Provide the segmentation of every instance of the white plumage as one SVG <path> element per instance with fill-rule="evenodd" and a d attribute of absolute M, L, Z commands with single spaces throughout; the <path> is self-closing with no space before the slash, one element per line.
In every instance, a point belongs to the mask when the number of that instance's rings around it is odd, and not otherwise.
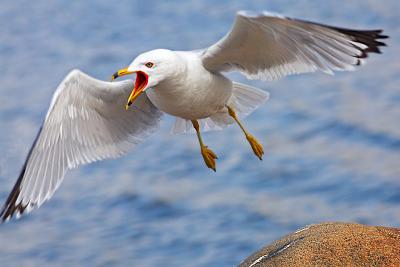
<path fill-rule="evenodd" d="M 268 98 L 268 93 L 252 87 L 234 82 L 225 77 L 221 72 L 230 71 L 239 71 L 252 79 L 272 80 L 291 74 L 309 72 L 319 70 L 328 73 L 339 70 L 353 70 L 356 65 L 360 65 L 370 52 L 380 53 L 379 46 L 386 45 L 376 40 L 388 37 L 381 34 L 382 30 L 362 31 L 345 29 L 292 19 L 271 13 L 253 14 L 239 11 L 232 29 L 225 37 L 207 49 L 192 51 L 173 51 L 162 49 L 155 50 L 139 55 L 128 67 L 115 74 L 114 78 L 127 74 L 136 73 L 136 82 L 129 80 L 121 82 L 105 82 L 97 80 L 77 70 L 72 71 L 57 88 L 42 127 L 29 153 L 20 175 L 0 215 L 5 220 L 39 206 L 46 200 L 50 198 L 61 182 L 67 170 L 98 160 L 117 157 L 127 153 L 130 149 L 158 127 L 160 118 L 163 112 L 178 117 L 172 131 L 177 133 L 190 131 L 197 120 L 203 130 L 223 127 L 237 121 L 251 144 L 253 139 L 233 115 L 233 110 L 241 117 L 247 116 Z M 129 97 L 130 110 L 126 111 L 124 106 Z M 253 142 L 252 147 L 256 154 L 261 158 L 262 150 L 257 154 Z M 199 137 L 203 152 L 204 147 Z"/>
<path fill-rule="evenodd" d="M 8 214 L 6 209 L 2 211 L 2 218 L 6 219 L 14 213 L 20 213 L 30 211 L 33 207 L 40 206 L 45 200 L 49 199 L 60 184 L 67 170 L 85 164 L 102 159 L 118 157 L 129 151 L 133 146 L 158 128 L 162 114 L 149 100 L 144 94 L 137 99 L 131 110 L 126 111 L 124 105 L 129 94 L 133 87 L 133 81 L 129 80 L 118 82 L 105 82 L 97 80 L 77 70 L 72 70 L 58 87 L 54 95 L 44 122 L 29 153 L 22 171 L 5 207 L 12 213 Z"/>
<path fill-rule="evenodd" d="M 355 65 L 359 64 L 360 58 L 367 45 L 349 36 L 342 33 L 336 28 L 298 20 L 288 19 L 282 16 L 266 12 L 260 15 L 240 11 L 236 16 L 236 20 L 232 29 L 225 37 L 205 51 L 202 56 L 204 65 L 207 69 L 215 71 L 230 71 L 235 70 L 243 72 L 248 78 L 255 79 L 274 80 L 290 74 L 312 72 L 319 70 L 331 74 L 333 70 L 353 70 Z"/>

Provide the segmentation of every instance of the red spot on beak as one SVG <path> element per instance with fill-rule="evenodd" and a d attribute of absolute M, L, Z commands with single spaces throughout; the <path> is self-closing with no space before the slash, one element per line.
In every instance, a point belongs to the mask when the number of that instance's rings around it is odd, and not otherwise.
<path fill-rule="evenodd" d="M 135 85 L 128 99 L 128 101 L 126 105 L 126 109 L 130 108 L 129 107 L 133 102 L 145 89 L 148 83 L 148 75 L 142 71 L 137 71 L 136 74 L 136 78 Z"/>

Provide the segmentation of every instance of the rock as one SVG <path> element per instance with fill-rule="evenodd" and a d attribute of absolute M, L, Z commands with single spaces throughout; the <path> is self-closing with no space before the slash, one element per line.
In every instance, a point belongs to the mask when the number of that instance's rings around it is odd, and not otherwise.
<path fill-rule="evenodd" d="M 242 262 L 238 267 L 258 267 L 277 266 L 281 267 L 290 266 L 396 266 L 400 266 L 400 229 L 376 226 L 367 226 L 359 224 L 341 223 L 324 223 L 306 227 L 286 236 L 255 253 Z"/>

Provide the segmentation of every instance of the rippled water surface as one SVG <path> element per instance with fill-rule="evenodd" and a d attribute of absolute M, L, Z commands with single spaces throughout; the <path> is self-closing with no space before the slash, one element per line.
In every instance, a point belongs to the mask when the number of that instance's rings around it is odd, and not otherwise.
<path fill-rule="evenodd" d="M 229 29 L 237 9 L 269 10 L 323 23 L 358 28 L 384 28 L 391 37 L 383 55 L 371 57 L 367 65 L 351 73 L 340 73 L 334 76 L 319 74 L 294 76 L 275 82 L 246 81 L 241 75 L 229 75 L 234 79 L 268 90 L 272 98 L 244 122 L 265 146 L 265 159 L 261 162 L 255 158 L 237 126 L 204 135 L 206 142 L 219 156 L 217 174 L 204 168 L 195 135 L 175 136 L 168 134 L 174 120 L 166 115 L 160 131 L 123 158 L 94 164 L 69 172 L 63 184 L 50 201 L 23 219 L 0 226 L 0 266 L 234 266 L 261 246 L 306 224 L 328 221 L 352 221 L 366 224 L 400 226 L 400 59 L 399 1 L 395 0 L 324 1 L 318 4 L 313 1 L 130 1 L 1 1 L 0 6 L 0 161 L 0 200 L 4 201 L 14 183 L 29 148 L 45 114 L 53 91 L 70 69 L 78 68 L 100 79 L 108 79 L 114 71 L 126 65 L 141 52 L 160 47 L 183 50 L 206 47 L 220 38 Z"/>

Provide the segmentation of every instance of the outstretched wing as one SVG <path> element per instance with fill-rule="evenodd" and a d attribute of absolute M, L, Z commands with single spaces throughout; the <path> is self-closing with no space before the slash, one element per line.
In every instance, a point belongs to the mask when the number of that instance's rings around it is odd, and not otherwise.
<path fill-rule="evenodd" d="M 41 205 L 46 200 L 50 198 L 60 184 L 67 170 L 85 164 L 99 160 L 118 157 L 126 153 L 137 143 L 158 128 L 160 118 L 162 114 L 149 100 L 145 94 L 141 95 L 127 112 L 125 108 L 125 103 L 134 85 L 132 79 L 120 82 L 106 82 L 95 79 L 78 70 L 73 70 L 58 87 L 54 95 L 44 122 L 31 148 L 19 177 L 0 214 L 2 221 L 10 218 L 15 214 L 19 215 Z"/>
<path fill-rule="evenodd" d="M 205 67 L 211 71 L 226 71 L 237 70 L 245 74 L 248 78 L 270 80 L 277 79 L 286 75 L 320 70 L 327 73 L 331 73 L 335 70 L 353 70 L 355 65 L 360 65 L 369 52 L 380 53 L 379 46 L 385 46 L 378 39 L 388 38 L 381 34 L 383 30 L 369 30 L 365 31 L 345 29 L 283 17 L 283 16 L 265 12 L 259 15 L 255 15 L 242 11 L 237 14 L 235 22 L 230 32 L 218 42 L 202 52 L 202 60 Z"/>

